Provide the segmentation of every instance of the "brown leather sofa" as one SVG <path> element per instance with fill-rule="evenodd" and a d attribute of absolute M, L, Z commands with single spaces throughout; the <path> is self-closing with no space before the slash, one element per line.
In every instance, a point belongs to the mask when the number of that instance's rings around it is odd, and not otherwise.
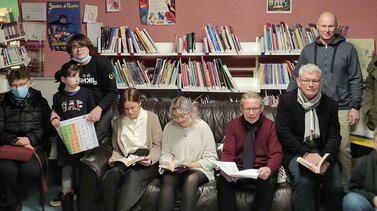
<path fill-rule="evenodd" d="M 220 145 L 224 135 L 224 127 L 226 123 L 238 116 L 241 115 L 239 103 L 220 101 L 207 104 L 197 104 L 198 117 L 199 116 L 208 123 L 214 135 L 216 143 Z M 216 181 L 210 181 L 199 188 L 199 199 L 197 202 L 197 210 L 203 210 L 214 211 L 218 210 L 217 203 Z M 277 210 L 281 211 L 288 210 L 292 210 L 292 206 L 291 202 L 292 194 L 291 187 L 288 180 L 284 182 L 278 183 L 272 206 L 272 210 Z M 157 201 L 159 189 L 160 178 L 155 178 L 149 185 L 145 193 L 134 210 L 152 211 L 157 210 Z M 163 128 L 170 119 L 169 110 L 170 102 L 160 102 L 149 101 L 141 103 L 143 108 L 154 112 L 158 115 L 162 128 Z M 98 177 L 102 177 L 106 168 L 106 164 L 103 160 L 103 156 L 109 156 L 109 153 L 105 154 L 102 150 L 101 153 L 91 153 L 91 155 L 82 160 Z M 251 187 L 247 189 L 237 191 L 236 196 L 237 206 L 237 210 L 241 211 L 246 210 L 250 210 L 251 204 L 253 201 L 254 191 Z M 276 109 L 265 105 L 264 114 L 265 116 L 273 120 L 276 114 Z M 179 202 L 180 194 L 177 192 L 176 210 L 179 210 Z"/>

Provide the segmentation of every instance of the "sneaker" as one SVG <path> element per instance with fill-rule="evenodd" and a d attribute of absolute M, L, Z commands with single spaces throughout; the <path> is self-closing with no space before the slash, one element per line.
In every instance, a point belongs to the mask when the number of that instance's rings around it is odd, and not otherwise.
<path fill-rule="evenodd" d="M 49 202 L 50 206 L 54 207 L 58 207 L 62 205 L 62 201 L 63 193 L 61 192 L 59 192 L 57 196 Z M 73 200 L 77 200 L 77 195 L 75 194 L 74 193 Z"/>
<path fill-rule="evenodd" d="M 59 192 L 57 196 L 49 202 L 50 206 L 54 207 L 58 207 L 62 205 L 62 199 L 63 193 L 61 192 Z"/>

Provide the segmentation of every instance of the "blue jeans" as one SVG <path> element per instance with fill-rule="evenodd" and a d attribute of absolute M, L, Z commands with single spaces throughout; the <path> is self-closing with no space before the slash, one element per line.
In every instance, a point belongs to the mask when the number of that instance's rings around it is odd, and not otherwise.
<path fill-rule="evenodd" d="M 340 179 L 340 172 L 339 165 L 336 163 L 332 164 L 323 175 L 316 174 L 311 171 L 297 162 L 296 157 L 291 160 L 289 164 L 288 169 L 293 178 L 294 191 L 293 196 L 293 202 L 294 210 L 301 211 L 314 211 L 320 209 L 320 183 L 323 184 L 326 202 L 326 206 L 327 210 L 335 211 L 342 209 L 341 203 L 343 194 Z"/>
<path fill-rule="evenodd" d="M 346 211 L 373 211 L 375 210 L 370 202 L 363 196 L 357 193 L 353 192 L 349 192 L 343 199 L 343 210 Z"/>

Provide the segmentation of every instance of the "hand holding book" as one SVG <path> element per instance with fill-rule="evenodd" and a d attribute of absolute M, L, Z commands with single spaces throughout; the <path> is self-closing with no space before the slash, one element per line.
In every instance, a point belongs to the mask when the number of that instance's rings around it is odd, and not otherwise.
<path fill-rule="evenodd" d="M 181 160 L 176 160 L 172 162 L 168 162 L 164 164 L 159 165 L 159 168 L 173 172 L 176 171 L 184 171 L 188 169 L 189 168 L 189 164 Z"/>
<path fill-rule="evenodd" d="M 329 166 L 329 164 L 326 160 L 330 154 L 328 153 L 327 153 L 322 157 L 321 157 L 316 153 L 310 153 L 306 156 L 297 158 L 297 162 L 304 166 L 313 172 L 317 174 L 322 174 L 326 171 Z M 320 159 L 319 160 L 317 159 L 318 155 Z"/>

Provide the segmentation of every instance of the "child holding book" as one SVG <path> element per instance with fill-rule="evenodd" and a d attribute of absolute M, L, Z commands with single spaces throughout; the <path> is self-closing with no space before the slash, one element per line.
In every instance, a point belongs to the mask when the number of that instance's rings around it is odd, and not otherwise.
<path fill-rule="evenodd" d="M 56 128 L 60 126 L 60 121 L 69 119 L 83 115 L 88 114 L 95 106 L 94 98 L 92 92 L 88 89 L 79 86 L 80 80 L 79 72 L 80 68 L 74 64 L 69 62 L 64 64 L 59 71 L 55 73 L 55 80 L 64 84 L 64 89 L 58 91 L 53 97 L 53 110 L 58 116 L 53 117 L 51 120 L 52 125 Z M 62 188 L 61 193 L 62 199 L 62 207 L 64 211 L 73 210 L 73 205 L 74 181 L 77 177 L 73 176 L 78 173 L 78 167 L 80 159 L 83 155 L 83 153 L 73 154 L 69 154 L 67 149 L 60 139 L 57 143 L 57 149 L 58 155 L 57 164 L 62 167 Z"/>

